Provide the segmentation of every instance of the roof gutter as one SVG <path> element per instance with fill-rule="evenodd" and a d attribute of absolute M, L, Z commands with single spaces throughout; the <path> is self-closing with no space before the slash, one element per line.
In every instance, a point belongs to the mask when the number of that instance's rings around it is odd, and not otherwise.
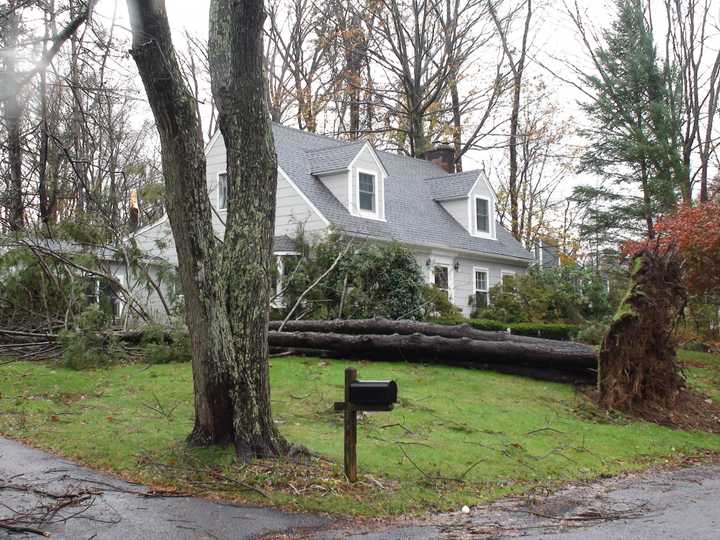
<path fill-rule="evenodd" d="M 501 261 L 509 261 L 520 262 L 529 265 L 535 261 L 534 257 L 528 252 L 529 257 L 518 257 L 471 250 L 460 248 L 451 247 L 444 245 L 429 243 L 409 243 L 397 241 L 411 248 L 432 248 L 445 251 L 469 255 L 475 257 L 482 256 L 483 258 Z M 382 238 L 360 233 L 352 232 L 342 229 L 347 234 L 354 237 L 365 238 L 377 241 L 386 242 L 391 242 L 397 240 L 393 238 Z"/>

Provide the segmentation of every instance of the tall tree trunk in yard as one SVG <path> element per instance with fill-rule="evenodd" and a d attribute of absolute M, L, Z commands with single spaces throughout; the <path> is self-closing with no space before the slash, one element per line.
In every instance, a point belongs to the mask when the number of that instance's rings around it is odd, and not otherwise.
<path fill-rule="evenodd" d="M 284 451 L 286 447 L 273 422 L 270 407 L 267 332 L 269 316 L 270 282 L 273 267 L 272 244 L 274 232 L 277 173 L 277 161 L 267 104 L 264 100 L 263 53 L 262 39 L 265 14 L 263 0 L 212 0 L 210 9 L 209 58 L 213 95 L 218 111 L 218 121 L 227 149 L 228 206 L 222 272 L 229 320 L 235 347 L 235 360 L 231 366 L 239 395 L 234 396 L 235 443 L 240 454 L 275 455 Z"/>
<path fill-rule="evenodd" d="M 266 333 L 269 304 L 269 265 L 273 220 L 275 186 L 274 151 L 262 95 L 259 25 L 262 20 L 262 3 L 246 2 L 230 7 L 230 2 L 212 3 L 210 32 L 214 91 L 221 95 L 221 124 L 228 148 L 228 220 L 224 247 L 215 239 L 211 219 L 212 212 L 206 182 L 206 164 L 196 102 L 183 80 L 174 49 L 163 0 L 132 0 L 128 2 L 133 36 L 132 54 L 140 72 L 161 139 L 168 216 L 177 248 L 179 272 L 186 303 L 186 317 L 192 345 L 195 410 L 195 424 L 189 440 L 198 444 L 234 442 L 242 457 L 275 455 L 285 450 L 287 445 L 278 434 L 270 417 Z M 229 67 L 225 80 L 215 80 L 222 64 Z M 226 95 L 237 90 L 237 96 Z"/>
<path fill-rule="evenodd" d="M 22 188 L 22 167 L 23 157 L 21 135 L 21 125 L 23 106 L 19 95 L 18 74 L 16 70 L 15 56 L 20 28 L 19 7 L 14 0 L 9 2 L 8 9 L 7 21 L 3 26 L 6 36 L 8 54 L 4 55 L 4 78 L 6 82 L 1 94 L 4 102 L 4 112 L 7 135 L 7 153 L 9 165 L 9 174 L 6 181 L 7 197 L 6 204 L 9 230 L 18 231 L 22 229 L 24 224 L 24 208 Z"/>

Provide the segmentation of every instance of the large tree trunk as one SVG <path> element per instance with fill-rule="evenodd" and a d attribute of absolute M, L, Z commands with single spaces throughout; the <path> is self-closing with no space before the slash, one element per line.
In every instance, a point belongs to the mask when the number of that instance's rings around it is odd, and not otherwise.
<path fill-rule="evenodd" d="M 597 368 L 597 357 L 594 351 L 575 351 L 561 347 L 557 347 L 552 343 L 526 343 L 510 341 L 484 341 L 465 338 L 457 339 L 419 334 L 403 335 L 356 335 L 310 332 L 284 332 L 270 331 L 269 336 L 270 344 L 274 347 L 281 347 L 332 351 L 345 357 L 393 359 L 407 361 L 431 361 L 436 358 L 448 359 L 450 363 L 472 362 L 481 365 L 498 364 L 539 368 L 549 368 L 579 373 L 589 373 Z"/>
<path fill-rule="evenodd" d="M 177 251 L 179 272 L 186 303 L 186 318 L 192 343 L 195 408 L 195 424 L 189 441 L 201 444 L 235 442 L 240 454 L 266 456 L 285 448 L 270 418 L 265 332 L 269 300 L 269 255 L 273 217 L 275 183 L 270 171 L 274 169 L 272 138 L 268 137 L 266 112 L 262 99 L 260 45 L 262 3 L 213 2 L 211 18 L 213 89 L 224 93 L 222 128 L 228 145 L 228 170 L 229 190 L 226 241 L 224 253 L 213 232 L 202 136 L 194 98 L 184 83 L 173 46 L 163 0 L 133 0 L 128 2 L 133 36 L 133 56 L 140 72 L 160 136 L 167 209 Z M 226 86 L 216 77 L 222 63 L 228 68 Z"/>
<path fill-rule="evenodd" d="M 584 344 L 508 334 L 507 332 L 478 330 L 467 324 L 453 325 L 446 325 L 408 320 L 394 320 L 381 318 L 347 320 L 342 319 L 328 320 L 300 320 L 288 321 L 284 325 L 279 321 L 271 321 L 268 329 L 279 332 L 281 325 L 284 332 L 313 332 L 358 335 L 363 334 L 388 335 L 396 334 L 401 335 L 422 334 L 428 336 L 436 336 L 455 339 L 466 338 L 476 340 L 494 342 L 514 342 L 549 347 L 571 351 L 588 358 L 596 358 L 596 352 L 594 348 Z"/>
<path fill-rule="evenodd" d="M 6 180 L 7 188 L 7 195 L 6 204 L 9 230 L 18 231 L 24 227 L 24 208 L 22 184 L 22 168 L 23 158 L 21 134 L 21 128 L 23 105 L 19 95 L 20 89 L 18 82 L 19 75 L 16 71 L 16 63 L 15 58 L 17 51 L 20 28 L 20 19 L 19 12 L 21 8 L 14 0 L 9 2 L 7 20 L 3 28 L 6 33 L 6 39 L 8 53 L 4 55 L 5 72 L 4 77 L 6 83 L 0 94 L 4 101 L 4 112 L 7 135 L 7 155 L 9 166 L 9 174 Z"/>
<path fill-rule="evenodd" d="M 675 325 L 684 310 L 687 296 L 682 279 L 681 265 L 672 253 L 662 254 L 644 250 L 633 259 L 633 266 L 631 287 L 604 339 L 599 356 L 599 368 L 598 383 L 600 404 L 606 408 L 640 413 L 656 407 L 669 408 L 684 384 L 676 361 L 676 351 L 672 336 Z"/>
<path fill-rule="evenodd" d="M 272 132 L 264 91 L 262 34 L 265 13 L 262 0 L 212 0 L 210 18 L 209 60 L 213 95 L 218 111 L 218 123 L 224 138 L 227 151 L 228 205 L 222 273 L 228 312 L 235 348 L 235 360 L 231 367 L 239 394 L 234 399 L 234 425 L 236 446 L 240 453 L 250 455 L 276 455 L 285 451 L 287 445 L 274 426 L 270 406 L 267 331 L 269 317 L 270 287 L 273 264 L 272 243 L 274 233 L 277 172 L 277 163 Z"/>

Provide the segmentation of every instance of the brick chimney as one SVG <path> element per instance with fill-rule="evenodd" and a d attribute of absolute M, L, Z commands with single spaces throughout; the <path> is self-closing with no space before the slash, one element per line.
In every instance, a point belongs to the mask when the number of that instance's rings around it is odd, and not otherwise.
<path fill-rule="evenodd" d="M 447 173 L 455 173 L 454 154 L 454 146 L 447 144 L 439 144 L 427 150 L 420 155 L 421 158 L 425 160 L 430 161 L 443 168 Z"/>

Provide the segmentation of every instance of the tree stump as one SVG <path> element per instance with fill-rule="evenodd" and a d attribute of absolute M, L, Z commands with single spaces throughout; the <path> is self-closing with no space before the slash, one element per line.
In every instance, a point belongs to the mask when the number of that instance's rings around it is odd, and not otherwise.
<path fill-rule="evenodd" d="M 683 282 L 681 264 L 674 252 L 645 249 L 633 257 L 630 288 L 619 308 L 603 341 L 599 357 L 598 387 L 600 405 L 607 408 L 643 415 L 647 412 L 670 409 L 685 385 L 676 359 L 676 345 L 673 338 L 673 331 L 685 308 L 687 295 Z"/>

